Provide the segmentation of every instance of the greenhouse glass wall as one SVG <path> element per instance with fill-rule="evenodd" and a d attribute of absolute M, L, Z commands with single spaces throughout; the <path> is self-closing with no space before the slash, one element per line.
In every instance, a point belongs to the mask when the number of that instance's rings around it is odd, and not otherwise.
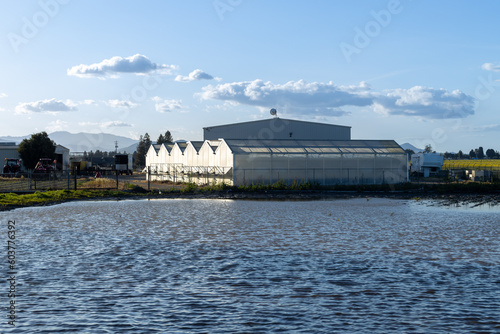
<path fill-rule="evenodd" d="M 232 150 L 234 156 L 233 177 L 234 184 L 271 184 L 280 180 L 290 184 L 297 181 L 315 183 L 325 185 L 348 184 L 390 184 L 407 182 L 407 156 L 403 149 L 393 141 L 293 141 L 289 140 L 275 141 L 259 141 L 227 140 L 228 147 Z"/>
<path fill-rule="evenodd" d="M 146 157 L 147 165 L 150 171 L 151 180 L 193 182 L 201 184 L 222 182 L 233 185 L 254 184 L 270 184 L 280 181 L 290 184 L 294 182 L 307 182 L 325 185 L 348 184 L 391 184 L 407 182 L 407 157 L 405 152 L 395 141 L 361 140 L 257 140 L 221 139 L 160 146 L 152 145 Z"/>

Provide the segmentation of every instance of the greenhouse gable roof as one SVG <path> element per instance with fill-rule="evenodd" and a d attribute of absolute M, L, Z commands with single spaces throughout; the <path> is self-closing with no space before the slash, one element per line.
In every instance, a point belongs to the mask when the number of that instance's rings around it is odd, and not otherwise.
<path fill-rule="evenodd" d="M 337 141 L 301 140 L 250 140 L 228 139 L 225 141 L 234 154 L 340 154 L 405 154 L 405 152 L 394 140 L 359 140 Z"/>

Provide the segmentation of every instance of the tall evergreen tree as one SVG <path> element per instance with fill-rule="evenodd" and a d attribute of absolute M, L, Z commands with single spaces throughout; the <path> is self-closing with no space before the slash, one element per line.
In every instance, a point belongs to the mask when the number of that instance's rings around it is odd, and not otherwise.
<path fill-rule="evenodd" d="M 173 143 L 173 138 L 170 132 L 170 131 L 167 130 L 164 136 L 165 142 L 166 143 Z"/>
<path fill-rule="evenodd" d="M 484 159 L 484 151 L 483 147 L 479 147 L 477 150 L 476 155 L 478 159 Z"/>
<path fill-rule="evenodd" d="M 148 151 L 152 143 L 150 137 L 148 133 L 147 132 L 144 136 L 140 136 L 140 139 L 136 150 L 134 154 L 134 159 L 136 166 L 136 167 L 143 168 L 145 165 L 145 158 Z"/>
<path fill-rule="evenodd" d="M 170 131 L 167 130 L 164 135 L 162 134 L 160 134 L 156 143 L 158 144 L 171 143 L 173 142 L 173 138 L 170 132 Z"/>
<path fill-rule="evenodd" d="M 151 147 L 152 142 L 148 133 L 145 133 L 143 140 L 144 140 L 144 143 L 146 147 L 146 153 L 148 149 L 149 150 L 150 145 Z"/>

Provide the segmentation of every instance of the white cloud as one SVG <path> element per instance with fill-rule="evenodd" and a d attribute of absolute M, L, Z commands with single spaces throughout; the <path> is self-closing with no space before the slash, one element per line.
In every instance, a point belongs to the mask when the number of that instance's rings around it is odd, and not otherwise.
<path fill-rule="evenodd" d="M 151 100 L 155 101 L 155 110 L 162 113 L 167 112 L 178 111 L 182 111 L 184 108 L 182 104 L 182 100 L 168 99 L 162 99 L 159 97 L 155 97 Z"/>
<path fill-rule="evenodd" d="M 105 104 L 113 108 L 123 108 L 128 109 L 133 108 L 138 106 L 138 104 L 129 101 L 121 100 L 107 100 L 109 101 L 105 101 Z"/>
<path fill-rule="evenodd" d="M 57 131 L 62 131 L 67 129 L 69 123 L 65 121 L 60 120 L 56 120 L 56 121 L 51 122 L 47 125 L 45 129 L 49 133 Z"/>
<path fill-rule="evenodd" d="M 178 75 L 175 79 L 175 81 L 183 82 L 187 82 L 203 80 L 215 80 L 219 81 L 221 80 L 220 78 L 216 78 L 200 69 L 197 69 L 193 71 L 187 76 Z"/>
<path fill-rule="evenodd" d="M 376 94 L 374 98 L 374 107 L 375 111 L 388 115 L 396 115 L 417 116 L 434 119 L 464 118 L 474 114 L 474 98 L 458 90 L 450 91 L 419 86 L 416 86 L 409 89 L 395 89 Z"/>
<path fill-rule="evenodd" d="M 490 71 L 494 71 L 496 72 L 500 71 L 500 65 L 495 65 L 492 63 L 485 63 L 482 65 L 482 69 Z"/>
<path fill-rule="evenodd" d="M 8 95 L 4 93 L 0 93 L 0 98 L 6 98 Z"/>
<path fill-rule="evenodd" d="M 298 81 L 291 81 L 282 85 L 255 79 L 254 81 L 238 82 L 217 85 L 217 86 L 210 85 L 203 88 L 202 99 L 214 99 L 237 102 L 243 104 L 266 108 L 272 108 L 274 107 L 292 114 L 319 114 L 333 116 L 339 116 L 347 113 L 339 108 L 346 106 L 367 106 L 372 104 L 372 100 L 370 96 L 370 89 L 366 83 L 362 83 L 357 86 L 337 86 L 331 82 L 325 83 L 317 83 L 319 82 L 308 83 L 302 80 Z"/>
<path fill-rule="evenodd" d="M 152 62 L 144 55 L 137 54 L 133 56 L 125 58 L 118 56 L 103 60 L 102 62 L 88 65 L 83 64 L 75 66 L 67 70 L 67 75 L 85 78 L 96 78 L 105 79 L 110 77 L 115 78 L 121 73 L 131 73 L 139 75 L 152 73 L 169 74 L 178 67 L 174 65 L 157 64 Z"/>
<path fill-rule="evenodd" d="M 331 82 L 325 83 L 298 81 L 291 81 L 282 85 L 274 84 L 260 80 L 240 82 L 205 86 L 201 94 L 201 98 L 206 100 L 211 99 L 230 101 L 258 107 L 262 109 L 277 108 L 289 114 L 323 116 L 341 116 L 348 113 L 341 109 L 349 106 L 366 107 L 371 106 L 374 111 L 388 115 L 405 115 L 420 116 L 430 118 L 462 118 L 474 114 L 474 98 L 457 90 L 450 92 L 443 89 L 436 89 L 418 86 L 408 89 L 397 89 L 380 92 L 372 91 L 368 83 L 362 82 L 358 85 L 346 86 L 337 86 Z"/>
<path fill-rule="evenodd" d="M 93 100 L 87 99 L 89 100 L 85 100 L 81 102 L 80 103 L 80 104 L 91 105 L 97 105 L 97 102 Z"/>
<path fill-rule="evenodd" d="M 63 112 L 74 111 L 78 110 L 75 103 L 70 100 L 63 101 L 54 99 L 47 99 L 43 100 L 34 102 L 22 103 L 18 104 L 15 109 L 16 114 L 25 114 L 43 112 Z"/>

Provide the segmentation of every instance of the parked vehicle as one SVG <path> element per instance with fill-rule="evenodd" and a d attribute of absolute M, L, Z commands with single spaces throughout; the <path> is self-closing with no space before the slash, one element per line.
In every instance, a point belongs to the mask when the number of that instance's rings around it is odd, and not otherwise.
<path fill-rule="evenodd" d="M 15 174 L 20 172 L 21 170 L 21 159 L 13 158 L 5 158 L 5 163 L 3 169 L 3 174 Z"/>
<path fill-rule="evenodd" d="M 118 173 L 122 174 L 131 175 L 133 174 L 133 158 L 131 154 L 116 154 L 115 157 L 115 169 Z"/>
<path fill-rule="evenodd" d="M 57 161 L 47 158 L 41 158 L 35 167 L 34 172 L 37 173 L 48 173 L 56 170 L 56 165 Z"/>

